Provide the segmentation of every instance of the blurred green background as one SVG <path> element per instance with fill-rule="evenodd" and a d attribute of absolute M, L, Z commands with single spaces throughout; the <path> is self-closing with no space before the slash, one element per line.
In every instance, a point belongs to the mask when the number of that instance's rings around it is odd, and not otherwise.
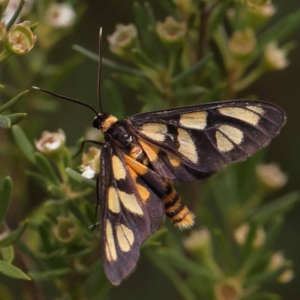
<path fill-rule="evenodd" d="M 289 55 L 290 65 L 285 70 L 278 72 L 274 71 L 262 76 L 260 80 L 238 95 L 239 100 L 251 94 L 258 95 L 259 99 L 277 104 L 287 112 L 287 123 L 280 134 L 268 147 L 266 153 L 266 162 L 278 162 L 283 170 L 289 177 L 288 183 L 277 195 L 284 194 L 292 190 L 299 190 L 300 186 L 300 49 L 298 45 Z M 115 56 L 109 52 L 106 36 L 114 31 L 115 25 L 119 23 L 127 24 L 133 22 L 133 0 L 127 0 L 93 1 L 85 1 L 86 9 L 72 34 L 68 35 L 55 46 L 50 54 L 50 62 L 57 64 L 64 61 L 73 54 L 72 45 L 78 44 L 96 53 L 98 48 L 98 35 L 99 27 L 103 25 L 103 56 L 115 60 Z M 113 290 L 111 299 L 181 299 L 174 287 L 166 278 L 145 259 L 141 259 L 137 269 L 121 287 Z M 93 117 L 89 111 L 79 106 L 55 100 L 61 108 L 57 111 L 43 114 L 31 109 L 28 115 L 28 119 L 38 117 L 42 124 L 39 128 L 31 129 L 32 138 L 38 139 L 43 130 L 55 131 L 59 128 L 63 129 L 67 136 L 67 145 L 74 145 L 79 137 L 83 136 L 87 127 L 91 125 Z M 284 227 L 276 244 L 276 248 L 281 249 L 284 244 L 285 256 L 293 261 L 296 276 L 288 285 L 272 285 L 271 290 L 282 295 L 282 299 L 289 300 L 300 299 L 300 282 L 299 278 L 300 270 L 300 205 L 298 205 L 288 213 L 284 223 Z M 55 92 L 78 99 L 90 104 L 97 109 L 97 96 L 96 92 L 97 80 L 97 63 L 85 58 L 84 63 L 80 63 L 70 75 L 61 82 Z M 290 0 L 273 1 L 278 8 L 277 13 L 270 22 L 269 26 L 281 19 L 286 15 L 300 8 L 300 1 Z M 141 104 L 135 100 L 135 95 L 132 91 L 120 88 L 128 115 L 139 112 Z M 26 215 L 31 208 L 27 207 L 22 211 L 21 205 L 17 204 L 11 209 L 9 218 L 16 223 Z M 163 20 L 166 14 L 157 1 L 165 0 L 151 0 L 157 18 Z M 23 111 L 27 111 L 26 107 L 30 105 L 30 94 L 22 100 Z M 103 81 L 108 78 L 111 71 L 103 66 Z M 35 190 L 29 196 L 33 201 L 32 206 L 39 198 Z M 291 38 L 299 43 L 300 39 L 300 27 L 298 32 Z M 108 100 L 103 93 L 104 108 Z M 20 70 L 22 76 L 26 76 L 26 70 Z M 32 82 L 31 85 L 38 85 L 38 82 Z M 26 119 L 23 124 L 26 131 Z M 1 77 L 6 77 L 3 71 Z M 0 132 L 0 137 L 5 135 Z M 21 173 L 21 168 L 17 169 Z M 23 192 L 18 190 L 18 194 Z"/>

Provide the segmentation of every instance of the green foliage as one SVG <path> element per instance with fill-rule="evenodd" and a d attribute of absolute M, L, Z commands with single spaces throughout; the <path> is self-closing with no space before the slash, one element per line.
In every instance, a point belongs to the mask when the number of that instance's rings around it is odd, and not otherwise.
<path fill-rule="evenodd" d="M 34 298 L 37 291 L 46 299 L 115 299 L 118 292 L 106 279 L 102 266 L 98 225 L 92 232 L 95 220 L 94 207 L 86 198 L 90 194 L 95 195 L 96 185 L 95 176 L 82 176 L 87 170 L 93 175 L 99 172 L 99 152 L 92 150 L 82 156 L 82 163 L 71 157 L 78 145 L 71 147 L 65 145 L 65 136 L 61 131 L 44 136 L 34 144 L 33 140 L 44 126 L 44 119 L 51 119 L 51 112 L 59 112 L 59 106 L 37 91 L 28 93 L 28 87 L 33 84 L 56 92 L 86 58 L 98 62 L 98 55 L 78 45 L 72 47 L 77 53 L 66 56 L 64 61 L 53 65 L 51 53 L 61 41 L 75 29 L 73 19 L 62 26 L 59 22 L 59 7 L 55 18 L 50 19 L 49 11 L 55 0 L 37 1 L 27 17 L 35 23 L 29 27 L 38 37 L 38 42 L 24 60 L 7 50 L 5 45 L 1 43 L 0 63 L 5 63 L 7 78 L 12 77 L 14 84 L 1 84 L 1 92 L 8 100 L 0 106 L 0 122 L 0 127 L 7 129 L 21 121 L 27 114 L 11 112 L 12 108 L 28 111 L 33 117 L 25 119 L 23 130 L 18 124 L 10 129 L 15 142 L 8 141 L 3 147 L 5 154 L 15 166 L 21 165 L 14 173 L 19 201 L 15 205 L 19 211 L 27 205 L 25 220 L 16 229 L 10 230 L 8 212 L 11 203 L 12 181 L 9 176 L 4 178 L 0 195 L 0 273 L 15 279 L 34 280 L 33 295 L 25 296 L 26 287 L 20 286 L 23 299 Z M 110 71 L 110 78 L 102 82 L 102 95 L 105 108 L 121 119 L 127 116 L 127 102 L 123 100 L 123 90 L 130 90 L 135 93 L 141 111 L 153 110 L 240 97 L 240 92 L 253 93 L 251 85 L 269 71 L 283 69 L 288 65 L 287 56 L 292 47 L 289 42 L 282 47 L 277 45 L 286 41 L 300 26 L 299 10 L 269 26 L 270 15 L 263 15 L 261 6 L 251 7 L 252 1 L 196 1 L 167 0 L 158 1 L 167 17 L 165 21 L 160 21 L 156 6 L 149 2 L 135 2 L 133 6 L 134 24 L 126 26 L 120 24 L 108 39 L 110 51 L 117 57 L 102 57 L 102 66 Z M 151 289 L 141 286 L 143 296 L 147 295 L 160 279 L 176 293 L 168 298 L 234 300 L 281 299 L 275 292 L 264 291 L 273 282 L 287 283 L 293 276 L 293 263 L 276 250 L 284 250 L 284 246 L 276 244 L 287 213 L 300 199 L 298 190 L 281 195 L 276 194 L 285 184 L 286 177 L 277 166 L 272 166 L 272 172 L 261 172 L 256 166 L 271 167 L 263 163 L 265 153 L 261 152 L 247 161 L 230 167 L 207 180 L 201 187 L 189 183 L 182 199 L 192 206 L 197 218 L 197 229 L 189 233 L 180 234 L 167 224 L 146 241 L 141 250 L 142 261 L 152 267 L 133 275 L 123 286 L 131 291 L 128 298 L 137 299 L 135 292 L 139 274 L 158 274 L 158 278 L 148 275 L 146 279 Z M 23 21 L 22 8 L 26 1 L 20 1 L 19 6 L 6 25 L 4 37 L 19 17 Z M 86 8 L 84 1 L 69 1 L 74 6 L 67 8 L 77 12 L 77 21 Z M 16 261 L 30 277 L 13 265 Z M 25 104 L 18 101 L 25 95 L 28 100 Z M 31 197 L 39 201 L 32 208 Z M 29 191 L 33 184 L 36 194 Z M 3 171 L 8 171 L 3 160 Z M 18 90 L 26 90 L 16 96 Z"/>

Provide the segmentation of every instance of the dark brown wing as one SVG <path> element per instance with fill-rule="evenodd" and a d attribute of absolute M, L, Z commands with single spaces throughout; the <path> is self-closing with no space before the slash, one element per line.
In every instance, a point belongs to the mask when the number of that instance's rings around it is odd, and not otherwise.
<path fill-rule="evenodd" d="M 109 280 L 115 285 L 119 285 L 123 279 L 127 277 L 134 269 L 138 260 L 140 251 L 140 247 L 144 240 L 152 233 L 157 230 L 163 219 L 164 213 L 162 198 L 165 192 L 162 180 L 158 174 L 123 154 L 117 147 L 113 148 L 112 144 L 106 143 L 103 147 L 101 155 L 99 185 L 98 189 L 102 211 L 102 227 L 101 231 L 103 260 L 105 272 Z"/>
<path fill-rule="evenodd" d="M 132 116 L 127 119 L 134 133 L 142 142 L 142 146 L 146 152 L 143 142 L 155 152 L 154 156 L 147 154 L 154 168 L 158 173 L 166 178 L 181 181 L 189 181 L 206 177 L 231 163 L 243 160 L 268 144 L 279 132 L 285 121 L 285 113 L 278 107 L 270 103 L 257 101 L 240 100 L 214 103 L 140 114 Z"/>

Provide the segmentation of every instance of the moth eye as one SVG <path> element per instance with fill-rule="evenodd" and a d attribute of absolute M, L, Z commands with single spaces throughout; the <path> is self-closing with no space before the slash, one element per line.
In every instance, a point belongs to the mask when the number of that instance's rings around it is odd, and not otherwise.
<path fill-rule="evenodd" d="M 97 129 L 99 129 L 100 122 L 99 118 L 96 117 L 93 121 L 93 127 Z"/>

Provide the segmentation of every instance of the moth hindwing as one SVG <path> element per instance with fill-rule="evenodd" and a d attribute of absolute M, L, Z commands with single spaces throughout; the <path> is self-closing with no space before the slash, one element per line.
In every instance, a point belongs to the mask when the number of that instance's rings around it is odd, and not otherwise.
<path fill-rule="evenodd" d="M 181 204 L 180 198 L 169 181 L 192 181 L 207 177 L 231 163 L 243 160 L 268 144 L 272 138 L 276 136 L 285 122 L 285 113 L 278 107 L 270 103 L 255 101 L 239 100 L 191 106 L 159 111 L 138 114 L 121 121 L 107 113 L 99 113 L 96 117 L 93 124 L 96 128 L 103 131 L 105 141 L 101 151 L 100 172 L 98 179 L 98 199 L 102 209 L 101 232 L 102 240 L 101 244 L 105 271 L 108 278 L 113 284 L 117 285 L 133 271 L 139 257 L 139 249 L 145 239 L 158 229 L 163 219 L 164 211 L 174 224 L 182 229 L 191 227 L 194 222 L 194 216 L 185 205 Z"/>

